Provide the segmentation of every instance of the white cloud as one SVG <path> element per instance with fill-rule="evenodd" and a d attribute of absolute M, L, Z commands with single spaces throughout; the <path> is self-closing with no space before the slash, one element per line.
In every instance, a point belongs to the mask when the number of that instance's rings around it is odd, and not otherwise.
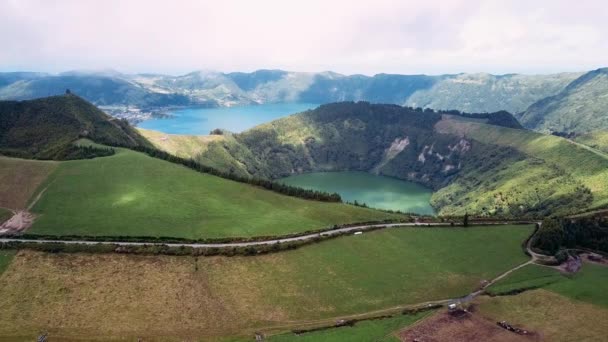
<path fill-rule="evenodd" d="M 138 71 L 179 73 L 202 68 L 228 71 L 273 68 L 307 71 L 332 70 L 347 73 L 444 73 L 484 71 L 497 73 L 508 72 L 547 72 L 590 69 L 606 64 L 608 26 L 604 21 L 605 7 L 602 0 L 554 1 L 500 1 L 430 0 L 419 2 L 382 0 L 368 1 L 273 0 L 213 1 L 181 0 L 163 1 L 141 0 L 1 0 L 0 8 L 0 69 L 59 70 L 89 68 L 113 68 L 123 71 Z"/>

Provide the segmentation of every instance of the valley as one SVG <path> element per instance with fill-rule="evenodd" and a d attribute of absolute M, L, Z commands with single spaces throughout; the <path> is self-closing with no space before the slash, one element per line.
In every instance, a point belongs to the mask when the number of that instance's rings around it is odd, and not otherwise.
<path fill-rule="evenodd" d="M 608 47 L 607 3 L 599 0 L 346 1 L 52 0 L 0 0 L 0 326 L 0 342 L 187 342 L 605 342 L 608 338 Z"/>
<path fill-rule="evenodd" d="M 606 174 L 608 159 L 600 149 L 601 135 L 590 134 L 571 139 L 526 130 L 507 112 L 473 114 L 358 102 L 333 103 L 280 118 L 237 132 L 222 130 L 210 135 L 176 134 L 133 127 L 108 116 L 75 95 L 69 94 L 48 99 L 13 103 L 10 111 L 0 146 L 10 156 L 0 157 L 0 197 L 7 219 L 17 210 L 31 220 L 23 230 L 0 236 L 0 336 L 24 341 L 44 332 L 57 339 L 113 339 L 247 341 L 257 334 L 269 341 L 406 340 L 419 335 L 433 336 L 427 325 L 440 336 L 454 330 L 467 341 L 478 330 L 508 340 L 512 333 L 496 327 L 495 322 L 506 319 L 544 338 L 581 338 L 580 331 L 568 333 L 540 321 L 540 309 L 553 314 L 560 304 L 593 321 L 607 310 L 600 289 L 607 267 L 587 263 L 571 278 L 542 263 L 557 259 L 559 252 L 538 249 L 547 245 L 552 227 L 545 218 L 605 210 L 607 205 Z M 562 223 L 564 234 L 602 250 L 603 219 L 592 215 L 578 226 Z M 30 119 L 47 140 L 37 140 L 19 133 L 26 127 L 22 118 Z M 443 307 L 454 304 L 471 311 L 457 320 Z M 598 239 L 588 241 L 577 229 L 593 221 L 598 226 L 587 231 Z M 542 298 L 535 309 L 522 300 L 532 292 Z M 587 328 L 593 339 L 605 332 L 601 323 Z M 556 318 L 567 328 L 579 320 Z M 558 251 L 573 250 L 568 239 Z M 57 124 L 54 130 L 46 130 L 47 119 Z M 49 113 L 43 121 L 36 114 Z M 12 155 L 39 159 L 18 159 Z"/>

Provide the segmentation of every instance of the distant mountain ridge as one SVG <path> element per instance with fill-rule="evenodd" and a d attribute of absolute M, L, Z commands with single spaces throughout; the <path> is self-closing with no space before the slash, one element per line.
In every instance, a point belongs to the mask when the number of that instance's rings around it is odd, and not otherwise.
<path fill-rule="evenodd" d="M 464 74 L 429 76 L 421 75 L 378 74 L 373 76 L 357 75 L 344 75 L 332 72 L 294 72 L 279 70 L 260 70 L 249 73 L 241 72 L 224 73 L 211 71 L 198 71 L 179 76 L 152 74 L 129 75 L 111 71 L 93 72 L 82 72 L 74 71 L 55 75 L 31 73 L 24 73 L 21 77 L 16 73 L 0 73 L 0 100 L 21 100 L 60 94 L 67 88 L 95 104 L 103 106 L 126 105 L 144 108 L 170 106 L 229 106 L 265 103 L 292 102 L 326 103 L 344 101 L 367 101 L 375 103 L 389 103 L 417 107 L 470 112 L 493 112 L 504 110 L 514 113 L 522 112 L 532 103 L 560 92 L 582 73 L 565 73 L 549 75 L 516 75 Z"/>
<path fill-rule="evenodd" d="M 525 112 L 516 116 L 527 128 L 548 132 L 588 132 L 596 130 L 608 129 L 608 68 L 601 68 L 582 75 L 557 94 L 540 100 L 530 106 Z"/>

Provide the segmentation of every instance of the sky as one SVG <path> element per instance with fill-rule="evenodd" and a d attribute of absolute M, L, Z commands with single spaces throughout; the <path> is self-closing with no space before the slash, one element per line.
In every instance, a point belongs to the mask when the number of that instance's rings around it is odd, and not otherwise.
<path fill-rule="evenodd" d="M 403 74 L 436 74 L 465 72 L 512 73 L 531 74 L 589 70 L 608 65 L 608 4 L 603 0 L 514 0 L 504 1 L 446 0 L 402 1 L 380 0 L 367 1 L 359 0 L 212 0 L 0 0 L 0 71 L 26 70 L 51 72 L 110 69 L 130 73 L 140 72 L 182 74 L 195 70 L 250 71 L 261 69 L 278 69 L 315 72 L 329 70 L 346 74 L 398 73 Z"/>

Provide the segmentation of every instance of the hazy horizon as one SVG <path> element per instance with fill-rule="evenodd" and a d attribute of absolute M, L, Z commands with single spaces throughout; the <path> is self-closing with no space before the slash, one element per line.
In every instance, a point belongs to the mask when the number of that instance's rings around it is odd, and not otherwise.
<path fill-rule="evenodd" d="M 305 72 L 331 71 L 348 75 L 355 74 L 372 75 L 380 73 L 433 75 L 483 72 L 493 74 L 539 74 L 586 71 L 606 66 L 608 25 L 604 17 L 604 3 L 598 0 L 562 1 L 539 0 L 532 3 L 519 0 L 509 2 L 450 0 L 409 3 L 387 0 L 368 2 L 335 1 L 329 4 L 322 1 L 234 1 L 218 2 L 189 0 L 165 1 L 78 1 L 4 0 L 0 4 L 0 71 L 37 71 L 54 73 L 70 70 L 113 69 L 125 73 L 153 73 L 179 75 L 196 70 L 235 71 L 249 72 L 261 69 L 276 69 Z"/>
<path fill-rule="evenodd" d="M 100 74 L 145 75 L 154 75 L 175 77 L 184 76 L 195 72 L 220 73 L 227 74 L 240 72 L 247 73 L 252 73 L 258 71 L 282 71 L 290 73 L 310 73 L 314 74 L 330 72 L 339 74 L 345 76 L 352 76 L 361 75 L 371 77 L 382 74 L 389 75 L 415 76 L 419 75 L 430 76 L 438 76 L 467 74 L 471 75 L 480 74 L 486 74 L 494 76 L 519 75 L 531 76 L 540 75 L 562 74 L 575 73 L 584 73 L 592 70 L 601 69 L 608 67 L 608 62 L 605 66 L 599 66 L 593 69 L 569 70 L 563 71 L 530 73 L 524 72 L 519 72 L 495 73 L 484 71 L 456 72 L 438 73 L 412 73 L 408 74 L 389 72 L 383 72 L 371 74 L 359 73 L 339 73 L 332 70 L 309 71 L 289 70 L 274 68 L 263 68 L 248 70 L 225 70 L 197 69 L 180 73 L 167 73 L 151 71 L 133 72 L 123 71 L 111 68 L 95 69 L 69 69 L 61 71 L 52 71 L 30 70 L 25 69 L 7 70 L 0 69 L 0 73 L 13 73 L 26 72 L 46 74 L 54 76 L 73 74 L 94 74 L 98 75 Z"/>

